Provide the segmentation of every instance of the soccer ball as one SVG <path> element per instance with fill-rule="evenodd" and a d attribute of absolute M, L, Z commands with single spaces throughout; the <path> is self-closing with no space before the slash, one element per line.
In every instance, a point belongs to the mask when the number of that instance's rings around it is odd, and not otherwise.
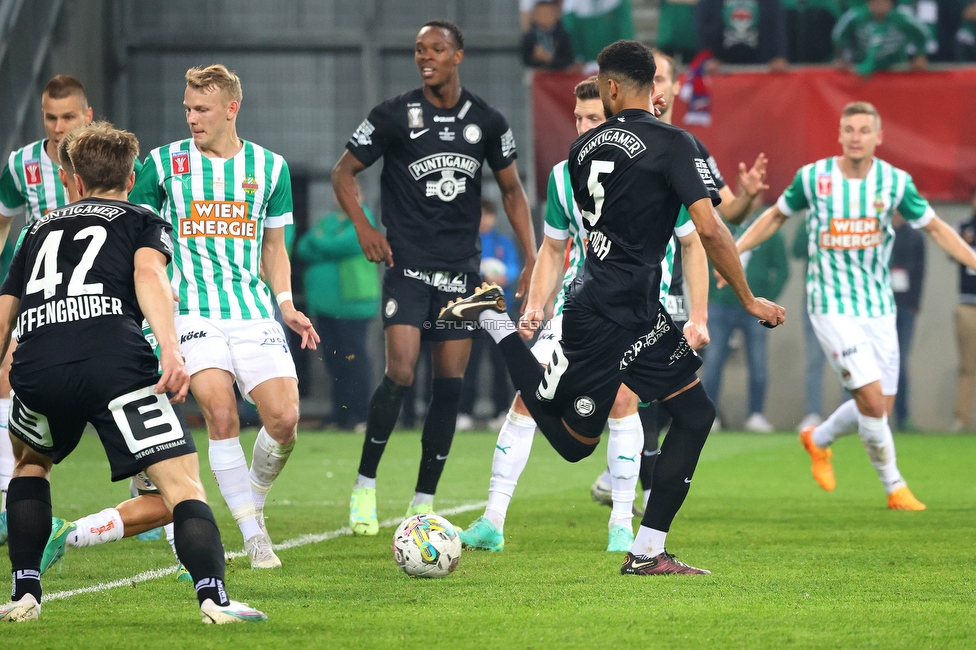
<path fill-rule="evenodd" d="M 455 527 L 445 518 L 432 514 L 420 514 L 409 517 L 398 526 L 393 538 L 392 549 L 396 564 L 407 574 L 415 577 L 434 578 L 445 577 L 455 570 L 461 555 L 462 545 Z"/>

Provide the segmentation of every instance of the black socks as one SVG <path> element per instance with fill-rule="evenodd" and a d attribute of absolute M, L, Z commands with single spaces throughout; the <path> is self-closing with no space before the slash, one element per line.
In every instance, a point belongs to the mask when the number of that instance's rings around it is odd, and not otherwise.
<path fill-rule="evenodd" d="M 208 598 L 221 607 L 228 605 L 229 601 L 224 585 L 225 567 L 224 552 L 218 528 L 211 509 L 206 503 L 198 500 L 187 500 L 176 505 L 173 512 L 175 543 L 179 559 L 192 576 L 197 593 L 198 600 L 201 604 Z"/>
<path fill-rule="evenodd" d="M 417 492 L 434 495 L 446 462 L 454 436 L 463 380 L 459 378 L 434 378 L 432 382 L 432 395 L 422 434 L 422 455 L 416 487 Z"/>
<path fill-rule="evenodd" d="M 366 430 L 358 473 L 369 478 L 376 478 L 377 469 L 386 445 L 395 426 L 405 397 L 410 387 L 397 385 L 394 381 L 385 375 L 373 395 L 369 407 Z"/>
<path fill-rule="evenodd" d="M 32 594 L 39 603 L 41 599 L 40 566 L 44 550 L 52 531 L 52 510 L 50 484 L 48 480 L 40 477 L 16 477 L 9 482 L 7 505 L 8 548 L 13 578 L 12 601 L 20 600 L 27 593 Z"/>

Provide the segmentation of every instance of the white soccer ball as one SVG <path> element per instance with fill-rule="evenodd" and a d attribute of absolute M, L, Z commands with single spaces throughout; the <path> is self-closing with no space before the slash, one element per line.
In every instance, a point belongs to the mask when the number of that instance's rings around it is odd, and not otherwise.
<path fill-rule="evenodd" d="M 409 517 L 398 526 L 393 538 L 392 549 L 396 564 L 407 574 L 415 577 L 434 578 L 445 577 L 454 571 L 460 559 L 462 547 L 461 541 L 455 528 L 446 518 L 432 514 L 422 514 Z"/>
<path fill-rule="evenodd" d="M 505 278 L 507 273 L 507 265 L 502 261 L 493 257 L 487 257 L 482 259 L 480 268 L 481 274 L 485 279 Z"/>

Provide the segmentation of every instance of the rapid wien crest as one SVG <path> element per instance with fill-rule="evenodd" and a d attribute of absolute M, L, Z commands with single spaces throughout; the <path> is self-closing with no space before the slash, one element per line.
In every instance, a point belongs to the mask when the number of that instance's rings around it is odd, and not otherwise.
<path fill-rule="evenodd" d="M 409 165 L 409 169 L 414 180 L 419 181 L 423 178 L 439 174 L 440 176 L 426 181 L 426 197 L 435 196 L 446 203 L 452 201 L 466 189 L 466 176 L 473 179 L 479 168 L 481 163 L 471 156 L 455 153 L 437 153 L 418 160 Z"/>

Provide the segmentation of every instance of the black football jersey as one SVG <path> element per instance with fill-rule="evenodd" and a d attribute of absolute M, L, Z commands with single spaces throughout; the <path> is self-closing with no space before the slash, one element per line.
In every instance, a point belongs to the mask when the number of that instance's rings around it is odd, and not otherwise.
<path fill-rule="evenodd" d="M 450 109 L 435 108 L 418 88 L 391 99 L 375 107 L 353 134 L 345 147 L 366 167 L 385 157 L 381 178 L 381 217 L 396 265 L 403 268 L 478 273 L 480 266 L 480 240 L 479 235 L 482 167 L 485 160 L 495 172 L 507 167 L 517 158 L 514 137 L 504 117 L 479 97 L 463 89 L 458 103 Z"/>
<path fill-rule="evenodd" d="M 669 288 L 669 294 L 673 296 L 684 296 L 683 283 L 683 269 L 681 263 L 681 250 L 680 243 L 676 239 L 671 282 Z M 702 157 L 708 165 L 717 190 L 718 191 L 727 186 L 714 158 L 707 149 L 700 139 L 692 134 L 693 139 L 694 138 Z"/>
<path fill-rule="evenodd" d="M 147 209 L 125 202 L 90 198 L 52 211 L 28 227 L 15 254 L 0 293 L 17 297 L 21 300 L 17 326 L 20 341 L 14 355 L 14 369 L 25 372 L 100 356 L 124 356 L 153 353 L 140 328 L 143 316 L 137 302 L 134 280 L 134 255 L 139 248 L 150 248 L 160 251 L 171 261 L 173 252 L 170 225 Z"/>
<path fill-rule="evenodd" d="M 574 192 L 589 234 L 586 258 L 582 271 L 570 289 L 570 298 L 574 304 L 597 312 L 626 328 L 637 329 L 651 321 L 659 306 L 660 266 L 682 205 L 688 206 L 707 197 L 716 205 L 720 202 L 715 180 L 694 138 L 683 130 L 663 123 L 644 110 L 628 108 L 576 140 L 570 149 L 569 170 Z"/>

